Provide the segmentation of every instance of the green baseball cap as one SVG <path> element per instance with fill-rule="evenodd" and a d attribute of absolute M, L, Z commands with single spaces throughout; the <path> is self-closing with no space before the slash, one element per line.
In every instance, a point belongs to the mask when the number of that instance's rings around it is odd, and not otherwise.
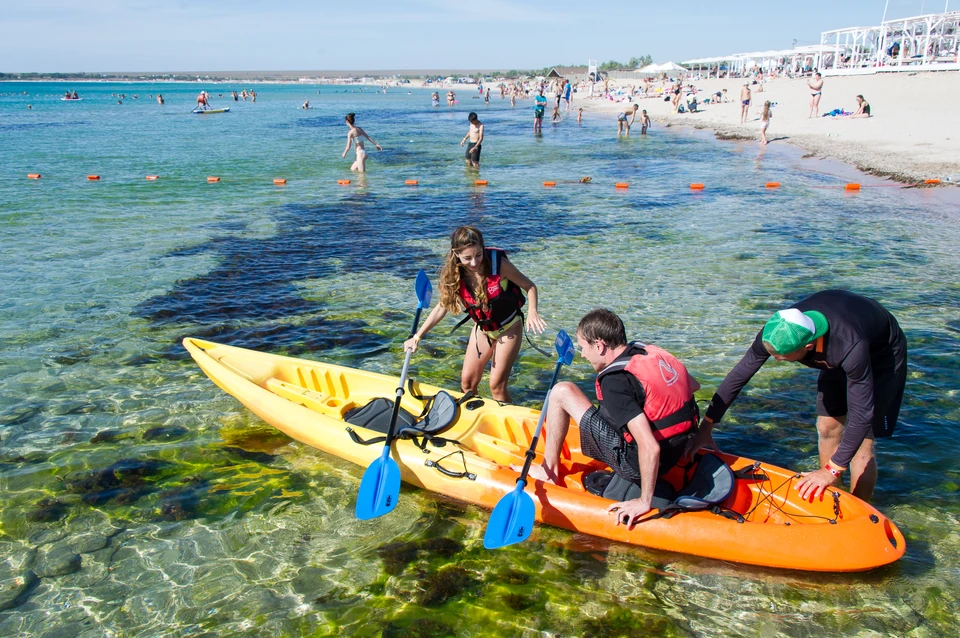
<path fill-rule="evenodd" d="M 802 312 L 794 307 L 776 312 L 765 325 L 762 332 L 762 341 L 770 344 L 779 356 L 791 353 L 799 349 L 824 335 L 828 329 L 828 323 L 826 317 L 818 311 L 810 311 Z"/>

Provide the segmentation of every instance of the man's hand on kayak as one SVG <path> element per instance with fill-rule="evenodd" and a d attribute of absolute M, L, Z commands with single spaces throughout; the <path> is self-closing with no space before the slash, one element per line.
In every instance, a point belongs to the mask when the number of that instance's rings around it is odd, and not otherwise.
<path fill-rule="evenodd" d="M 541 464 L 532 464 L 528 472 L 528 478 L 558 485 L 560 484 L 559 478 L 558 474 L 554 471 Z M 511 468 L 519 473 L 522 471 L 522 466 L 516 466 L 511 463 Z"/>
<path fill-rule="evenodd" d="M 835 479 L 834 475 L 826 469 L 821 469 L 811 472 L 803 473 L 793 488 L 798 491 L 801 498 L 805 500 L 812 500 L 818 498 L 824 493 L 825 489 L 833 483 Z"/>
<path fill-rule="evenodd" d="M 616 513 L 616 525 L 625 524 L 630 530 L 637 523 L 639 518 L 652 510 L 652 503 L 645 503 L 640 499 L 633 500 L 615 503 L 608 508 L 608 513 Z"/>

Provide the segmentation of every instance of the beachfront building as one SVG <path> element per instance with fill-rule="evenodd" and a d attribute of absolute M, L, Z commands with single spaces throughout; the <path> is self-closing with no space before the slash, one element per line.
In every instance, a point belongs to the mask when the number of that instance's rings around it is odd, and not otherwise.
<path fill-rule="evenodd" d="M 692 59 L 682 63 L 687 69 L 704 77 L 743 77 L 759 70 L 766 73 L 781 72 L 794 76 L 808 74 L 818 69 L 823 75 L 846 75 L 869 74 L 881 72 L 960 70 L 960 10 L 883 21 L 879 26 L 851 27 L 822 32 L 820 44 L 797 47 L 789 50 L 740 53 L 723 56 Z"/>
<path fill-rule="evenodd" d="M 960 70 L 958 59 L 958 39 L 960 35 L 960 10 L 884 21 L 877 27 L 853 27 L 828 31 L 821 33 L 821 47 L 833 53 L 831 61 L 821 66 L 823 75 L 847 75 L 870 74 L 879 72 Z"/>

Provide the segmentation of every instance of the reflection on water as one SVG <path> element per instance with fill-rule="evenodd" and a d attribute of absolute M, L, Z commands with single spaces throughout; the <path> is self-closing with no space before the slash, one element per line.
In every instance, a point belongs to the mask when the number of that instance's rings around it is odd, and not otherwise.
<path fill-rule="evenodd" d="M 464 103 L 460 109 L 429 108 L 429 92 L 376 94 L 324 87 L 262 87 L 256 105 L 240 102 L 226 116 L 190 117 L 195 86 L 138 86 L 139 101 L 108 99 L 118 85 L 91 85 L 83 103 L 62 106 L 60 85 L 28 84 L 0 98 L 0 226 L 4 275 L 0 328 L 0 635 L 118 635 L 627 635 L 956 635 L 959 467 L 948 440 L 960 417 L 957 396 L 960 341 L 956 206 L 942 191 L 868 187 L 852 197 L 831 188 L 849 180 L 774 144 L 758 159 L 752 145 L 718 142 L 700 134 L 662 130 L 614 144 L 610 123 L 589 112 L 582 127 L 566 121 L 533 140 L 526 105 Z M 910 376 L 898 434 L 879 445 L 881 475 L 875 503 L 900 525 L 908 540 L 907 556 L 896 565 L 859 575 L 794 574 L 644 550 L 550 528 L 537 528 L 528 542 L 493 553 L 481 547 L 487 512 L 405 486 L 396 512 L 378 520 L 357 522 L 352 509 L 362 469 L 297 444 L 258 420 L 207 380 L 178 345 L 186 335 L 394 373 L 413 307 L 412 277 L 422 267 L 436 279 L 451 228 L 475 223 L 538 284 L 549 328 L 571 330 L 584 312 L 601 304 L 621 313 L 632 336 L 660 343 L 684 359 L 710 395 L 772 310 L 823 287 L 844 287 L 875 297 L 896 313 L 910 341 Z M 723 447 L 803 470 L 816 464 L 812 372 L 770 363 L 733 408 L 718 436 Z M 413 366 L 416 377 L 456 388 L 466 332 L 449 335 L 442 325 L 426 338 Z M 347 110 L 386 148 L 370 157 L 370 173 L 358 179 L 341 159 Z M 514 374 L 514 397 L 527 404 L 539 403 L 553 363 L 526 348 Z M 478 189 L 457 145 L 473 107 L 489 129 L 482 175 L 491 185 Z M 592 377 L 584 364 L 563 372 L 589 390 Z M 144 97 L 159 90 L 168 102 L 163 109 Z M 307 96 L 317 108 L 307 114 L 295 109 Z M 784 185 L 774 193 L 759 187 L 772 179 Z M 45 174 L 39 183 L 22 179 L 26 171 Z M 690 193 L 689 182 L 707 183 L 706 191 Z M 101 183 L 85 183 L 89 171 L 103 175 Z M 630 181 L 629 191 L 615 191 L 613 181 Z"/>

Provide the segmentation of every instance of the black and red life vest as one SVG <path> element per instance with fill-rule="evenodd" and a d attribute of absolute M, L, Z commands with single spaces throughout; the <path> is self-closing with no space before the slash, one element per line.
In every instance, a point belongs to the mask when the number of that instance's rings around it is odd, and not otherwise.
<path fill-rule="evenodd" d="M 514 282 L 501 279 L 500 270 L 501 259 L 505 256 L 506 252 L 495 248 L 485 248 L 486 257 L 491 262 L 491 272 L 485 282 L 486 288 L 487 308 L 485 311 L 462 277 L 460 282 L 459 295 L 464 304 L 468 316 L 474 320 L 482 331 L 491 332 L 499 330 L 515 318 L 520 312 L 525 300 L 520 287 Z M 506 287 L 503 286 L 503 281 L 507 281 Z"/>
<path fill-rule="evenodd" d="M 630 358 L 622 356 L 603 369 L 596 378 L 596 392 L 598 399 L 602 402 L 601 379 L 604 375 L 617 372 L 631 373 L 640 383 L 643 388 L 645 397 L 643 411 L 652 426 L 654 438 L 659 442 L 687 432 L 698 425 L 699 413 L 690 382 L 690 377 L 682 363 L 668 352 L 659 347 L 632 341 L 624 354 Z M 633 442 L 632 436 L 625 427 L 623 431 L 625 440 L 629 443 Z"/>

